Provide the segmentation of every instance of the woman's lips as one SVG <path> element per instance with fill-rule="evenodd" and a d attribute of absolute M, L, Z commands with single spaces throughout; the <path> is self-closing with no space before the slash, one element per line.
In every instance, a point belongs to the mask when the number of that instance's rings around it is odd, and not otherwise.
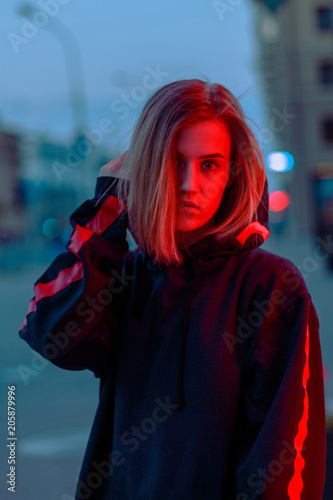
<path fill-rule="evenodd" d="M 186 213 L 192 213 L 197 211 L 201 209 L 199 207 L 195 205 L 190 203 L 183 202 L 179 204 L 179 205 L 182 211 Z"/>

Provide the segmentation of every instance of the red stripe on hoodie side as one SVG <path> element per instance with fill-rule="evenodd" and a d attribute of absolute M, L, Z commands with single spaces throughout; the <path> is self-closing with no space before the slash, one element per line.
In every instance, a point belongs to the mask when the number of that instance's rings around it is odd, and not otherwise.
<path fill-rule="evenodd" d="M 307 325 L 305 348 L 305 358 L 306 356 L 303 372 L 303 377 L 302 382 L 304 390 L 303 409 L 303 413 L 298 426 L 298 430 L 294 440 L 294 447 L 296 451 L 296 456 L 294 462 L 294 473 L 288 485 L 288 493 L 290 500 L 301 500 L 302 491 L 304 486 L 302 476 L 302 470 L 304 469 L 305 463 L 304 457 L 302 456 L 303 446 L 308 433 L 309 403 L 307 385 L 310 374 L 309 369 L 309 325 Z"/>
<path fill-rule="evenodd" d="M 250 224 L 240 232 L 240 234 L 235 238 L 243 245 L 249 236 L 256 233 L 262 236 L 263 240 L 265 241 L 269 235 L 269 230 L 263 225 L 260 222 L 256 221 Z"/>

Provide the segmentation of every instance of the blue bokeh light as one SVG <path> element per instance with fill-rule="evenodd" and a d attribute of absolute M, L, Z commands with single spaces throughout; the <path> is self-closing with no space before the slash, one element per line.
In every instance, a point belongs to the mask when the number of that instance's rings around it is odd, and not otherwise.
<path fill-rule="evenodd" d="M 269 170 L 276 172 L 287 172 L 293 169 L 295 162 L 293 155 L 289 152 L 285 151 L 274 151 L 266 154 L 266 164 Z"/>

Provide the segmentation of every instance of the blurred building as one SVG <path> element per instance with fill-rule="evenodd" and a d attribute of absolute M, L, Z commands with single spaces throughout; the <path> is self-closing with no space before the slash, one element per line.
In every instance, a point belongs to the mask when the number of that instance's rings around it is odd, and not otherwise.
<path fill-rule="evenodd" d="M 65 145 L 55 143 L 39 136 L 31 136 L 27 135 L 22 138 L 21 150 L 22 154 L 22 181 L 25 187 L 26 196 L 25 205 L 26 220 L 25 231 L 25 235 L 28 240 L 46 242 L 53 239 L 45 235 L 43 229 L 45 222 L 49 220 L 58 221 L 58 229 L 54 231 L 54 234 L 61 233 L 62 224 L 67 223 L 66 215 L 72 211 L 75 206 L 75 202 L 79 188 L 75 183 L 71 184 L 66 177 L 61 178 L 61 183 L 55 175 L 52 165 L 56 162 L 66 168 L 66 159 L 67 149 Z"/>
<path fill-rule="evenodd" d="M 0 223 L 0 237 L 1 241 L 10 240 L 22 234 L 24 227 L 23 194 L 20 181 L 20 140 L 19 136 L 8 132 L 0 131 Z"/>
<path fill-rule="evenodd" d="M 57 233 L 66 240 L 69 227 L 69 216 L 86 198 L 93 195 L 96 177 L 103 160 L 101 151 L 88 142 L 86 138 L 82 136 L 77 137 L 73 143 L 68 145 L 55 142 L 41 136 L 33 135 L 27 135 L 22 138 L 21 145 L 22 167 L 22 181 L 25 187 L 26 195 L 25 211 L 26 215 L 26 236 L 31 238 L 35 241 L 39 238 L 48 240 L 56 238 Z M 45 224 L 53 220 L 54 231 L 45 230 Z"/>
<path fill-rule="evenodd" d="M 99 168 L 111 158 L 111 153 L 94 145 L 81 135 L 69 144 L 57 143 L 41 135 L 24 131 L 20 135 L 0 131 L 0 270 L 17 269 L 31 263 L 49 262 L 53 255 L 63 251 L 68 240 L 72 229 L 69 220 L 71 213 L 86 199 L 93 196 Z"/>
<path fill-rule="evenodd" d="M 258 66 L 260 67 L 267 100 L 267 111 L 270 127 L 280 150 L 289 152 L 295 157 L 295 167 L 289 172 L 279 174 L 290 192 L 292 208 L 295 215 L 294 223 L 301 232 L 311 231 L 318 234 L 321 217 L 326 217 L 326 225 L 333 227 L 333 185 L 329 179 L 333 179 L 333 0 L 252 0 L 255 10 L 256 28 L 259 44 Z M 321 188 L 314 188 L 314 180 L 322 181 Z M 323 209 L 319 205 L 323 201 Z"/>

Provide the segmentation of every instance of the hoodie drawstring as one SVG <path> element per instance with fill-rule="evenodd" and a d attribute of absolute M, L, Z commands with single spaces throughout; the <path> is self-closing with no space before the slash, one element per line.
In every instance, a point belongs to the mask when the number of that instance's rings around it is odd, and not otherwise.
<path fill-rule="evenodd" d="M 201 281 L 196 266 L 195 267 L 196 256 L 193 256 L 193 266 L 197 280 L 197 285 L 194 291 L 188 300 L 186 305 L 184 321 L 182 341 L 181 343 L 179 363 L 178 378 L 178 410 L 185 408 L 184 387 L 184 371 L 185 355 L 187 336 L 189 317 L 189 312 L 192 301 L 195 296 L 199 290 L 201 285 Z M 144 253 L 143 276 L 142 274 L 141 288 L 139 294 L 139 298 L 135 308 L 134 313 L 140 314 L 144 307 L 144 303 L 146 296 L 146 269 L 148 257 Z"/>

